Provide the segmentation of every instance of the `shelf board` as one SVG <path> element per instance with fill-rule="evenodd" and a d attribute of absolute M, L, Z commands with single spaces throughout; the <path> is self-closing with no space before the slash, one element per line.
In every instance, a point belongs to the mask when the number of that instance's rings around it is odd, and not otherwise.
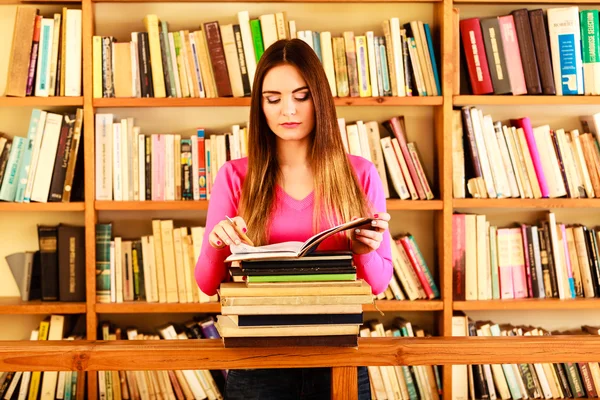
<path fill-rule="evenodd" d="M 520 96 L 486 95 L 458 95 L 453 97 L 453 106 L 483 105 L 509 105 L 513 106 L 522 105 L 600 105 L 600 96 L 544 96 L 524 95 Z M 492 3 L 498 3 L 496 0 Z M 598 3 L 600 0 L 596 0 Z M 564 3 L 562 0 L 560 3 Z"/>
<path fill-rule="evenodd" d="M 461 208 L 511 208 L 534 209 L 570 208 L 600 208 L 600 199 L 588 199 L 548 198 L 543 199 L 453 199 L 453 205 L 454 209 Z"/>
<path fill-rule="evenodd" d="M 179 210 L 186 211 L 203 210 L 207 210 L 209 202 L 205 200 L 193 201 L 188 201 L 95 201 L 95 209 L 99 211 L 149 211 L 164 210 L 168 211 Z M 387 201 L 387 207 L 388 211 L 393 210 L 441 210 L 443 207 L 443 202 L 440 200 L 403 200 L 393 199 Z"/>
<path fill-rule="evenodd" d="M 161 313 L 220 313 L 221 310 L 220 303 L 216 302 L 206 303 L 157 303 L 135 302 L 125 302 L 123 303 L 96 303 L 95 308 L 96 313 L 113 314 Z M 364 305 L 362 310 L 366 312 L 389 311 L 439 311 L 443 309 L 443 305 L 442 301 L 430 301 L 426 300 L 414 301 L 376 300 L 377 309 L 374 305 Z"/>
<path fill-rule="evenodd" d="M 232 106 L 246 107 L 250 106 L 250 98 L 246 97 L 240 98 L 228 97 L 226 98 L 117 98 L 97 98 L 93 100 L 93 106 L 97 108 L 140 107 L 234 107 Z M 335 106 L 431 106 L 442 105 L 443 101 L 441 96 L 430 96 L 428 97 L 374 97 L 360 98 L 356 97 L 352 98 L 334 98 Z"/>
<path fill-rule="evenodd" d="M 443 310 L 443 302 L 440 300 L 421 300 L 411 301 L 407 300 L 403 301 L 393 300 L 377 300 L 374 305 L 363 305 L 363 312 L 376 312 L 379 310 L 384 312 L 386 311 L 390 312 L 401 311 L 439 311 Z"/>
<path fill-rule="evenodd" d="M 600 2 L 597 0 L 454 0 L 454 3 L 487 4 L 532 4 L 536 3 L 553 4 L 599 4 Z"/>
<path fill-rule="evenodd" d="M 393 210 L 443 210 L 443 200 L 410 200 L 388 199 L 386 203 L 388 211 Z"/>
<path fill-rule="evenodd" d="M 0 202 L 0 211 L 29 211 L 33 212 L 48 211 L 60 212 L 75 211 L 84 211 L 85 207 L 84 202 L 60 203 L 35 203 L 37 202 L 28 203 Z"/>
<path fill-rule="evenodd" d="M 85 302 L 44 302 L 37 300 L 38 301 L 23 302 L 16 298 L 14 301 L 8 300 L 0 300 L 0 315 L 7 314 L 82 314 L 86 313 L 86 306 Z"/>
<path fill-rule="evenodd" d="M 220 313 L 220 303 L 216 302 L 206 303 L 149 303 L 141 301 L 137 302 L 111 303 L 98 303 L 94 306 L 97 313 L 112 314 L 165 313 Z"/>
<path fill-rule="evenodd" d="M 83 106 L 83 97 L 66 97 L 63 96 L 59 97 L 0 97 L 0 107 L 47 107 L 54 106 L 58 107 L 71 106 Z M 4 4 L 0 0 L 0 4 Z"/>
<path fill-rule="evenodd" d="M 548 299 L 529 298 L 525 299 L 505 300 L 459 301 L 453 301 L 453 310 L 472 311 L 479 310 L 479 311 L 502 310 L 574 310 L 593 309 L 600 310 L 600 298 L 592 298 L 588 299 L 582 298 L 561 300 L 554 298 Z"/>

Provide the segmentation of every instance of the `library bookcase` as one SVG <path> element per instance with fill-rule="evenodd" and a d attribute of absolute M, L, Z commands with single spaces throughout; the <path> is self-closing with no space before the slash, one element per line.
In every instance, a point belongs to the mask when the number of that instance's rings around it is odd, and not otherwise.
<path fill-rule="evenodd" d="M 529 311 L 560 310 L 600 310 L 600 299 L 485 301 L 454 302 L 452 292 L 452 215 L 454 211 L 500 214 L 500 219 L 515 215 L 534 216 L 549 209 L 574 210 L 582 215 L 600 207 L 600 199 L 481 199 L 452 199 L 452 111 L 455 106 L 472 105 L 493 108 L 515 114 L 531 108 L 542 114 L 547 107 L 575 106 L 600 108 L 600 97 L 519 96 L 472 96 L 453 93 L 454 62 L 453 45 L 459 32 L 453 30 L 452 8 L 467 9 L 466 15 L 493 15 L 531 5 L 544 7 L 567 3 L 593 5 L 596 1 L 554 0 L 522 2 L 518 0 L 362 0 L 355 1 L 285 0 L 205 2 L 201 0 L 163 1 L 77 0 L 38 0 L 21 2 L 50 8 L 63 6 L 81 8 L 83 17 L 83 97 L 15 98 L 0 98 L 0 129 L 6 124 L 1 120 L 23 115 L 19 128 L 27 123 L 29 108 L 38 107 L 48 110 L 84 108 L 85 201 L 81 203 L 58 203 L 38 204 L 0 203 L 0 221 L 19 221 L 26 214 L 30 224 L 51 219 L 60 222 L 65 218 L 85 224 L 86 235 L 86 303 L 60 303 L 32 302 L 24 304 L 0 305 L 0 321 L 3 315 L 86 314 L 87 339 L 96 341 L 98 321 L 135 317 L 145 318 L 152 313 L 163 322 L 184 314 L 219 314 L 220 304 L 173 304 L 140 302 L 96 304 L 95 223 L 112 221 L 121 235 L 141 232 L 136 226 L 155 218 L 172 218 L 178 221 L 204 222 L 208 201 L 166 201 L 162 202 L 95 201 L 94 142 L 95 112 L 113 113 L 119 117 L 134 117 L 143 134 L 190 131 L 200 125 L 211 131 L 222 132 L 226 126 L 247 121 L 249 98 L 224 98 L 210 99 L 188 98 L 92 98 L 92 35 L 111 35 L 125 41 L 131 31 L 144 31 L 142 18 L 151 13 L 169 22 L 170 29 L 189 29 L 209 20 L 229 21 L 234 19 L 237 11 L 248 10 L 251 15 L 283 11 L 300 26 L 316 30 L 329 30 L 336 36 L 344 30 L 381 32 L 381 21 L 395 15 L 403 22 L 418 19 L 431 24 L 442 88 L 442 96 L 419 97 L 335 98 L 338 114 L 349 120 L 375 120 L 381 122 L 396 115 L 406 116 L 408 136 L 419 143 L 426 171 L 433 185 L 436 199 L 429 201 L 388 199 L 387 207 L 392 217 L 390 230 L 394 235 L 408 230 L 413 231 L 440 288 L 441 297 L 433 301 L 378 301 L 375 306 L 365 306 L 365 313 L 377 318 L 379 308 L 387 317 L 407 313 L 427 317 L 435 336 L 450 337 L 453 310 L 485 312 L 495 310 Z M 451 366 L 443 365 L 444 398 L 451 399 Z M 96 373 L 88 375 L 88 398 L 97 398 Z M 9 224 L 0 223 L 0 239 L 8 235 Z M 0 7 L 19 4 L 18 0 L 1 0 Z M 9 249 L 0 245 L 0 256 L 5 256 Z M 27 130 L 13 128 L 10 135 Z"/>

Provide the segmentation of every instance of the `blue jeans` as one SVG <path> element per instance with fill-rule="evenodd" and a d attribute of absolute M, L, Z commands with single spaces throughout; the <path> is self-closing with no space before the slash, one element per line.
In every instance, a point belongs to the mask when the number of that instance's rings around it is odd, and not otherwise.
<path fill-rule="evenodd" d="M 292 368 L 288 369 L 279 369 L 229 370 L 224 395 L 224 400 L 325 400 L 331 398 L 331 368 Z M 367 367 L 358 367 L 358 400 L 371 400 L 371 395 L 369 377 Z"/>

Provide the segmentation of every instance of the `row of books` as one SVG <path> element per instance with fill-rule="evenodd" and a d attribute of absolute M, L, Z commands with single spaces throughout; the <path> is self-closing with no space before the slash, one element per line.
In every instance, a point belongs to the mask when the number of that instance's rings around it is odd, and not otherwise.
<path fill-rule="evenodd" d="M 547 8 L 547 19 L 542 9 L 529 10 L 525 9 L 515 10 L 508 15 L 486 18 L 469 18 L 460 21 L 460 34 L 468 75 L 471 93 L 477 95 L 487 94 L 540 95 L 600 95 L 600 76 L 598 54 L 600 50 L 600 26 L 598 10 L 579 10 L 578 6 Z"/>
<path fill-rule="evenodd" d="M 190 234 L 187 227 L 174 227 L 173 220 L 162 220 L 154 219 L 152 223 L 152 234 L 130 239 L 112 235 L 112 223 L 96 224 L 96 236 L 97 250 L 96 257 L 97 283 L 96 294 L 98 303 L 121 303 L 125 301 L 139 301 L 167 303 L 204 303 L 218 300 L 218 296 L 208 296 L 199 290 L 195 280 L 195 266 L 200 254 L 205 227 L 190 227 Z"/>
<path fill-rule="evenodd" d="M 23 251 L 8 254 L 5 258 L 19 291 L 21 301 L 39 300 L 44 301 L 85 302 L 85 227 L 59 224 L 57 225 L 38 225 L 37 230 L 39 250 Z"/>
<path fill-rule="evenodd" d="M 466 190 L 473 198 L 554 198 L 566 196 L 570 198 L 591 198 L 600 196 L 600 151 L 597 138 L 600 114 L 581 116 L 582 133 L 576 128 L 567 133 L 563 128 L 553 129 L 548 124 L 534 127 L 528 117 L 512 119 L 508 124 L 493 120 L 492 115 L 484 115 L 481 109 L 467 106 L 453 112 L 453 193 L 455 198 L 466 198 Z"/>
<path fill-rule="evenodd" d="M 62 114 L 35 109 L 32 110 L 27 136 L 4 137 L 0 133 L 0 200 L 11 202 L 65 202 L 81 200 L 83 196 L 83 152 L 80 145 L 83 140 L 83 109 L 79 108 L 76 113 Z"/>
<path fill-rule="evenodd" d="M 55 96 L 82 96 L 82 9 L 76 9 L 62 8 L 62 13 L 56 13 L 46 16 L 40 15 L 40 9 L 30 6 L 17 6 L 12 37 L 7 39 L 12 42 L 5 96 L 15 96 L 19 97 L 32 96 L 44 97 Z"/>
<path fill-rule="evenodd" d="M 59 399 L 70 400 L 78 397 L 77 388 L 84 388 L 86 374 L 82 371 L 6 371 L 0 373 L 0 399 L 20 400 L 31 399 Z M 85 316 L 77 316 L 51 315 L 41 320 L 39 326 L 31 331 L 29 340 L 85 340 Z"/>
<path fill-rule="evenodd" d="M 207 134 L 204 128 L 198 128 L 197 133 L 183 138 L 181 134 L 158 134 L 144 135 L 132 118 L 116 118 L 114 114 L 96 114 L 96 200 L 136 201 L 189 200 L 209 200 L 212 186 L 219 170 L 225 162 L 247 156 L 248 126 L 232 125 L 231 132 Z M 343 117 L 337 120 L 345 151 L 349 154 L 361 156 L 373 162 L 382 180 L 386 198 L 394 197 L 416 200 L 430 200 L 434 198 L 429 179 L 426 175 L 416 143 L 409 141 L 406 130 L 404 116 L 398 116 L 382 122 L 384 129 L 381 134 L 378 121 L 346 121 Z M 393 185 L 388 185 L 388 176 Z"/>
<path fill-rule="evenodd" d="M 521 363 L 456 365 L 452 366 L 452 381 L 453 398 L 466 400 L 502 398 L 507 399 L 594 398 L 600 394 L 600 367 L 598 362 L 582 363 L 565 362 L 567 363 Z M 514 326 L 510 324 L 499 324 L 492 321 L 475 321 L 464 315 L 452 316 L 452 336 L 535 336 L 558 335 L 598 335 L 600 331 L 598 327 L 586 325 L 577 330 L 565 331 L 552 331 L 532 326 Z"/>
<path fill-rule="evenodd" d="M 373 399 L 385 399 L 416 400 L 420 399 L 437 400 L 443 396 L 443 389 L 440 366 L 367 366 L 371 384 L 371 394 Z M 432 335 L 420 327 L 401 317 L 397 317 L 390 324 L 384 324 L 377 320 L 366 321 L 360 328 L 360 337 L 427 337 Z"/>
<path fill-rule="evenodd" d="M 456 234 L 453 238 L 453 282 L 455 300 L 480 300 L 526 298 L 553 298 L 568 299 L 580 297 L 590 298 L 597 297 L 600 293 L 600 263 L 599 250 L 600 234 L 596 229 L 578 225 L 569 225 L 557 223 L 554 213 L 549 212 L 546 220 L 541 222 L 539 226 L 523 224 L 517 227 L 500 228 L 487 222 L 485 215 L 457 214 L 453 215 L 453 223 Z"/>
<path fill-rule="evenodd" d="M 434 198 L 429 181 L 422 164 L 421 157 L 415 142 L 410 142 L 407 133 L 405 122 L 405 117 L 401 115 L 393 117 L 381 123 L 384 128 L 381 132 L 377 121 L 366 121 L 358 120 L 351 123 L 343 118 L 338 118 L 338 124 L 346 152 L 353 155 L 361 156 L 374 164 L 381 179 L 386 198 L 396 197 L 405 200 L 430 200 Z"/>
<path fill-rule="evenodd" d="M 217 21 L 206 22 L 196 31 L 183 30 L 169 32 L 168 23 L 154 14 L 145 15 L 144 22 L 147 32 L 132 32 L 130 42 L 119 42 L 112 36 L 93 36 L 94 97 L 196 97 L 203 98 L 250 96 L 257 64 L 267 48 L 280 39 L 297 38 L 306 42 L 314 51 L 324 67 L 333 96 L 345 97 L 396 96 L 436 96 L 442 93 L 429 25 L 418 21 L 411 21 L 401 26 L 398 18 L 394 17 L 382 22 L 384 34 L 378 37 L 373 31 L 355 35 L 354 31 L 345 31 L 342 36 L 335 37 L 328 31 L 297 30 L 295 20 L 288 20 L 285 12 L 266 14 L 251 19 L 248 11 L 240 11 L 237 15 L 238 24 L 222 24 Z"/>
<path fill-rule="evenodd" d="M 161 398 L 222 400 L 223 396 L 225 379 L 227 374 L 227 370 L 211 371 L 204 369 L 195 370 L 150 370 L 128 371 L 98 371 L 98 394 L 100 399 L 142 399 Z M 99 327 L 99 336 L 104 340 L 169 340 L 215 338 L 220 338 L 219 334 L 215 327 L 213 317 L 199 318 L 195 317 L 181 324 L 169 323 L 157 327 L 155 332 L 143 333 L 134 327 L 129 327 L 124 330 L 108 321 L 103 321 Z"/>

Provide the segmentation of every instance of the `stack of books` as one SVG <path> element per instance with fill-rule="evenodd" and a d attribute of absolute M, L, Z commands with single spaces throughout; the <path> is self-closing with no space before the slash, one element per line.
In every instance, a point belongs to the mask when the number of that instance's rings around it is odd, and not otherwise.
<path fill-rule="evenodd" d="M 371 219 L 363 218 L 337 226 L 313 236 L 305 242 L 288 242 L 256 247 L 243 244 L 231 247 L 232 253 L 225 261 L 232 262 L 230 272 L 234 281 L 222 283 L 220 288 L 221 312 L 216 325 L 226 347 L 311 346 L 331 346 L 356 347 L 359 329 L 363 322 L 362 305 L 373 301 L 370 285 L 357 277 L 351 251 L 314 251 L 325 239 L 345 230 L 369 224 Z"/>

